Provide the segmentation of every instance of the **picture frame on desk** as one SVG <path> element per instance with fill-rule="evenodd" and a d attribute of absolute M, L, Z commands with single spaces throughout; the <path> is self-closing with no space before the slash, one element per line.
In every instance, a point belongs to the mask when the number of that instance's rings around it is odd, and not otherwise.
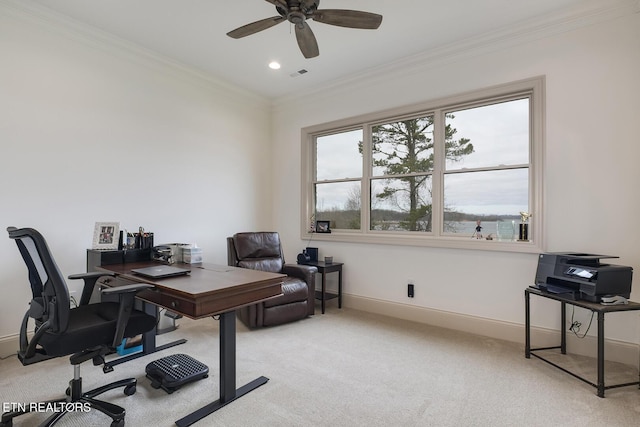
<path fill-rule="evenodd" d="M 95 225 L 93 237 L 92 249 L 103 250 L 117 250 L 119 243 L 119 222 L 96 222 Z"/>
<path fill-rule="evenodd" d="M 316 228 L 315 232 L 318 233 L 331 233 L 330 225 L 330 221 L 316 221 Z"/>

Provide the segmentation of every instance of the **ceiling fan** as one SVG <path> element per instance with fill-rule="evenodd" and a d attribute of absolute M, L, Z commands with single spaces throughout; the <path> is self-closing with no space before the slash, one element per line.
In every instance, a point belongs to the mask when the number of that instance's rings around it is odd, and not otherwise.
<path fill-rule="evenodd" d="M 378 14 L 354 10 L 338 9 L 324 9 L 318 10 L 320 0 L 265 0 L 274 5 L 279 15 L 257 21 L 240 27 L 227 33 L 228 36 L 237 39 L 250 35 L 269 28 L 283 21 L 288 21 L 294 25 L 296 37 L 299 47 L 305 58 L 312 58 L 319 55 L 319 51 L 317 41 L 306 20 L 309 19 L 326 24 L 344 27 L 362 29 L 376 29 L 380 26 L 383 17 Z"/>

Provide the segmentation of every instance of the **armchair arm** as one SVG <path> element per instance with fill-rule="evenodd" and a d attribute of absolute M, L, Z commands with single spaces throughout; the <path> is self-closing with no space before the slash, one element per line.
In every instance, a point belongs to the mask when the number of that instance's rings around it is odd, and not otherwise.
<path fill-rule="evenodd" d="M 84 284 L 81 297 L 77 305 L 84 305 L 88 304 L 94 289 L 96 283 L 98 278 L 105 276 L 110 276 L 114 277 L 116 273 L 98 272 L 90 272 L 86 273 L 82 273 L 70 275 L 67 277 L 71 280 L 84 279 Z"/>
<path fill-rule="evenodd" d="M 302 280 L 304 280 L 312 291 L 315 290 L 315 274 L 318 272 L 317 267 L 299 264 L 285 264 L 281 272 L 289 276 L 296 277 Z"/>
<path fill-rule="evenodd" d="M 106 295 L 114 294 L 119 296 L 120 304 L 115 336 L 113 342 L 113 348 L 117 347 L 123 340 L 126 327 L 134 305 L 134 300 L 137 293 L 142 290 L 153 288 L 153 285 L 142 283 L 134 283 L 126 285 L 110 287 L 102 289 L 101 292 Z"/>

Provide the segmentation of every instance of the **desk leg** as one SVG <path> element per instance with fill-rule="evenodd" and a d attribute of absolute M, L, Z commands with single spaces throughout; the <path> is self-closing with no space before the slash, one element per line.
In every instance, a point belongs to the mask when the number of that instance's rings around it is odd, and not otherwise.
<path fill-rule="evenodd" d="M 220 398 L 213 402 L 178 420 L 175 424 L 179 427 L 186 427 L 191 425 L 246 394 L 255 389 L 265 384 L 269 378 L 262 376 L 241 387 L 236 390 L 236 332 L 235 328 L 236 314 L 234 310 L 220 315 Z"/>
<path fill-rule="evenodd" d="M 324 272 L 320 275 L 322 276 L 321 293 L 321 308 L 322 314 L 325 314 L 325 304 L 326 294 L 325 296 L 326 288 L 326 273 Z"/>
<path fill-rule="evenodd" d="M 227 402 L 236 398 L 236 347 L 235 324 L 236 315 L 234 311 L 230 312 L 224 313 L 220 316 L 220 402 Z"/>
<path fill-rule="evenodd" d="M 340 268 L 338 271 L 338 305 L 340 309 L 342 306 L 342 269 L 340 266 Z"/>
<path fill-rule="evenodd" d="M 566 354 L 566 304 L 565 302 L 561 302 L 561 354 Z"/>
<path fill-rule="evenodd" d="M 605 389 L 604 378 L 604 312 L 598 311 L 597 316 L 598 328 L 597 347 L 598 345 L 597 354 L 597 393 L 598 397 L 604 398 Z"/>
<path fill-rule="evenodd" d="M 528 360 L 530 357 L 531 344 L 530 329 L 530 296 L 529 292 L 525 289 L 525 356 Z"/>

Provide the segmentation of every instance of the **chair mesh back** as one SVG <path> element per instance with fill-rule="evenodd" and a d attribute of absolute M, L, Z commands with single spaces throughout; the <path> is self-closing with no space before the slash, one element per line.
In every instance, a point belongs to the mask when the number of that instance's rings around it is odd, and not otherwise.
<path fill-rule="evenodd" d="M 17 239 L 15 240 L 26 264 L 28 269 L 32 292 L 34 298 L 42 296 L 43 284 L 47 282 L 48 276 L 39 256 L 33 239 L 26 237 Z"/>
<path fill-rule="evenodd" d="M 66 284 L 50 252 L 45 240 L 39 232 L 30 228 L 17 229 L 9 227 L 9 237 L 15 240 L 28 270 L 33 299 L 31 303 L 41 305 L 44 312 L 40 318 L 36 318 L 36 321 L 52 321 L 52 332 L 57 333 L 65 331 L 68 325 L 70 306 L 70 298 Z"/>

